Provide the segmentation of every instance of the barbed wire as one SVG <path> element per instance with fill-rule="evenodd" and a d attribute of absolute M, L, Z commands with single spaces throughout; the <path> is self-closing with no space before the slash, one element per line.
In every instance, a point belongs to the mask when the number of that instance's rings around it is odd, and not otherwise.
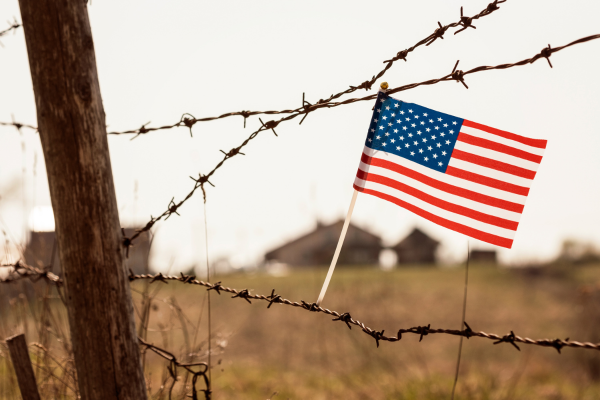
<path fill-rule="evenodd" d="M 562 347 L 569 347 L 596 350 L 600 350 L 600 343 L 596 343 L 573 341 L 568 338 L 564 339 L 533 339 L 517 336 L 511 329 L 510 333 L 502 336 L 496 334 L 479 331 L 473 331 L 468 324 L 464 322 L 466 328 L 462 330 L 450 329 L 441 329 L 431 328 L 431 324 L 407 328 L 402 328 L 397 331 L 397 336 L 386 336 L 383 329 L 379 331 L 371 328 L 358 320 L 353 319 L 349 312 L 341 313 L 324 308 L 314 303 L 308 303 L 303 300 L 296 302 L 283 298 L 273 290 L 270 295 L 251 294 L 248 289 L 239 290 L 223 286 L 220 281 L 214 284 L 195 279 L 193 275 L 186 275 L 182 273 L 178 276 L 163 275 L 163 273 L 135 275 L 130 270 L 129 281 L 150 280 L 150 283 L 159 282 L 168 283 L 168 281 L 176 281 L 188 284 L 203 286 L 215 291 L 220 295 L 221 291 L 233 294 L 232 298 L 240 298 L 251 304 L 251 300 L 259 300 L 268 302 L 268 309 L 274 304 L 283 304 L 303 309 L 307 311 L 324 313 L 335 317 L 332 321 L 343 321 L 351 330 L 351 324 L 360 327 L 363 332 L 375 339 L 378 348 L 380 341 L 396 342 L 402 340 L 402 334 L 416 334 L 420 336 L 419 342 L 428 334 L 445 334 L 466 337 L 479 337 L 494 340 L 494 344 L 509 343 L 519 351 L 518 343 L 555 348 L 560 355 Z"/>
<path fill-rule="evenodd" d="M 488 4 L 483 10 L 471 17 L 467 17 L 463 15 L 463 6 L 460 10 L 460 20 L 443 26 L 438 20 L 438 27 L 429 35 L 412 46 L 404 50 L 397 52 L 396 56 L 384 61 L 385 67 L 371 78 L 355 86 L 350 85 L 349 88 L 335 94 L 330 95 L 328 99 L 321 99 L 315 104 L 324 104 L 360 89 L 370 90 L 373 84 L 385 74 L 392 66 L 396 61 L 401 60 L 407 61 L 407 55 L 422 45 L 428 46 L 438 39 L 444 39 L 443 35 L 451 28 L 462 27 L 454 32 L 455 35 L 469 28 L 477 29 L 472 23 L 476 20 L 491 14 L 495 11 L 500 9 L 499 5 L 508 0 L 495 0 Z M 118 132 L 108 132 L 109 135 L 116 135 L 135 134 L 134 138 L 153 131 L 166 130 L 181 127 L 187 127 L 192 137 L 192 127 L 197 123 L 217 120 L 234 116 L 242 116 L 244 119 L 244 129 L 246 126 L 246 121 L 250 116 L 259 115 L 266 115 L 289 114 L 301 112 L 305 110 L 307 105 L 312 105 L 305 98 L 303 94 L 301 107 L 293 109 L 263 111 L 240 111 L 224 113 L 218 116 L 201 118 L 196 118 L 192 115 L 184 112 L 179 121 L 173 124 L 156 127 L 146 127 L 150 122 L 143 124 L 140 128 Z M 0 125 L 10 126 L 11 125 L 37 130 L 37 128 L 31 125 L 19 123 L 12 123 L 0 122 Z M 307 113 L 300 123 L 301 124 L 309 113 Z"/>
<path fill-rule="evenodd" d="M 303 309 L 307 311 L 326 314 L 335 317 L 332 321 L 342 321 L 351 329 L 352 325 L 358 326 L 365 333 L 375 339 L 378 348 L 381 341 L 395 342 L 401 340 L 403 334 L 415 334 L 420 336 L 419 341 L 429 334 L 444 334 L 469 338 L 478 337 L 493 340 L 493 344 L 508 343 L 520 350 L 518 343 L 555 348 L 560 354 L 563 347 L 568 347 L 595 350 L 600 350 L 600 343 L 583 342 L 567 339 L 533 339 L 516 335 L 512 329 L 509 334 L 501 335 L 472 330 L 468 323 L 464 322 L 465 330 L 432 328 L 430 324 L 408 328 L 402 328 L 398 330 L 396 336 L 390 336 L 384 335 L 384 330 L 373 329 L 356 319 L 352 318 L 349 312 L 342 313 L 324 308 L 314 303 L 309 303 L 302 300 L 297 302 L 286 299 L 276 293 L 274 288 L 270 295 L 253 294 L 247 289 L 239 290 L 224 286 L 220 282 L 214 283 L 197 280 L 194 276 L 181 273 L 180 276 L 166 275 L 161 273 L 153 274 L 133 274 L 130 269 L 129 281 L 148 280 L 152 283 L 161 282 L 175 281 L 187 284 L 202 286 L 215 291 L 220 295 L 223 292 L 233 294 L 232 298 L 240 298 L 251 304 L 251 300 L 261 300 L 269 303 L 267 309 L 274 304 L 281 304 Z M 60 285 L 64 282 L 54 275 L 43 270 L 27 266 L 21 263 L 17 263 L 13 265 L 2 265 L 2 267 L 14 268 L 15 272 L 20 268 L 27 267 L 27 274 L 19 273 L 16 279 L 0 279 L 0 283 L 11 283 L 24 278 L 34 279 L 37 275 L 38 279 L 46 278 L 49 283 Z M 172 354 L 161 349 L 163 353 L 172 357 L 167 359 L 184 368 L 202 364 L 180 364 Z M 142 341 L 141 343 L 151 349 L 159 349 Z M 192 369 L 190 372 L 197 374 Z"/>
<path fill-rule="evenodd" d="M 59 286 L 63 285 L 63 281 L 61 278 L 50 271 L 51 266 L 48 266 L 43 269 L 34 267 L 17 260 L 17 262 L 13 264 L 4 264 L 0 265 L 1 268 L 5 268 L 9 270 L 4 278 L 0 276 L 0 283 L 13 283 L 22 280 L 27 279 L 33 282 L 36 282 L 42 279 Z"/>
<path fill-rule="evenodd" d="M 144 227 L 138 230 L 131 238 L 123 237 L 123 245 L 128 248 L 138 236 L 152 228 L 155 223 L 163 219 L 167 219 L 174 214 L 179 215 L 178 210 L 183 204 L 193 196 L 198 189 L 202 190 L 206 202 L 206 192 L 204 186 L 207 183 L 214 187 L 209 180 L 226 161 L 239 154 L 246 155 L 240 151 L 261 132 L 270 130 L 277 136 L 275 128 L 282 122 L 291 120 L 301 115 L 305 117 L 309 113 L 321 108 L 331 108 L 363 101 L 374 100 L 378 94 L 374 94 L 359 98 L 352 98 L 337 102 L 319 103 L 306 105 L 304 109 L 293 113 L 278 120 L 272 120 L 265 122 L 261 121 L 262 126 L 251 134 L 240 144 L 227 152 L 220 150 L 224 155 L 223 159 L 216 164 L 210 172 L 204 175 L 200 173 L 198 178 L 190 177 L 195 183 L 191 191 L 180 201 L 176 203 L 173 197 L 169 203 L 167 210 L 157 217 L 151 217 Z M 549 45 L 540 52 L 532 57 L 513 63 L 500 64 L 495 66 L 481 66 L 465 71 L 457 69 L 459 61 L 454 65 L 452 72 L 440 78 L 404 85 L 396 88 L 385 90 L 389 95 L 421 86 L 436 84 L 440 82 L 451 81 L 461 82 L 468 89 L 464 79 L 468 75 L 480 72 L 500 69 L 504 69 L 531 64 L 544 57 L 552 68 L 549 56 L 566 48 L 600 38 L 600 34 L 597 34 L 581 38 L 562 46 L 553 48 Z"/>
<path fill-rule="evenodd" d="M 17 29 L 22 26 L 22 25 L 18 23 L 16 19 L 13 19 L 13 23 L 9 22 L 9 26 L 10 25 L 7 29 L 0 31 L 0 37 L 1 37 L 7 34 L 12 31 L 16 32 Z M 0 46 L 2 46 L 2 44 L 0 41 Z"/>
<path fill-rule="evenodd" d="M 182 368 L 192 374 L 192 393 L 191 398 L 194 400 L 198 400 L 198 398 L 196 386 L 198 378 L 202 378 L 204 382 L 206 389 L 199 391 L 204 392 L 205 400 L 209 400 L 211 397 L 210 382 L 208 376 L 208 364 L 204 362 L 184 363 L 178 361 L 174 354 L 153 344 L 147 342 L 140 337 L 138 337 L 138 341 L 141 346 L 144 346 L 145 350 L 150 350 L 156 354 L 169 362 L 167 369 L 173 381 L 169 389 L 169 399 L 174 387 L 178 380 L 177 369 Z M 194 367 L 203 367 L 203 369 L 195 372 Z"/>

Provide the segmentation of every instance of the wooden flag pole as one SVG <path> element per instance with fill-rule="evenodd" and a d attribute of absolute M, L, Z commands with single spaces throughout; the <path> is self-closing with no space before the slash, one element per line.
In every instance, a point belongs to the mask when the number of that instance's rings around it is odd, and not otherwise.
<path fill-rule="evenodd" d="M 344 241 L 357 197 L 358 191 L 354 190 L 352 198 L 348 211 L 338 243 L 330 266 L 324 283 L 320 293 L 317 301 L 317 305 L 320 305 L 323 299 L 326 292 L 332 276 Z"/>

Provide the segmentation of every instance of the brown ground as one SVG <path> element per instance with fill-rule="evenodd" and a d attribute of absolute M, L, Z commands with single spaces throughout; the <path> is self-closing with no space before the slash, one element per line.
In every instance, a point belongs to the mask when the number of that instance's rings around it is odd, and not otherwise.
<path fill-rule="evenodd" d="M 382 342 L 377 349 L 374 340 L 355 327 L 350 331 L 343 322 L 331 322 L 331 317 L 275 303 L 269 310 L 265 302 L 254 301 L 251 305 L 242 299 L 211 292 L 213 335 L 213 399 L 450 399 L 459 338 L 445 335 L 427 335 L 420 344 L 417 335 L 406 334 L 399 343 Z M 503 335 L 512 330 L 518 335 L 534 338 L 570 338 L 575 340 L 600 342 L 600 267 L 555 267 L 543 273 L 519 272 L 480 266 L 471 266 L 466 320 L 473 329 Z M 520 353 L 508 343 L 496 344 L 484 338 L 465 339 L 456 399 L 600 399 L 600 351 L 563 348 L 561 356 L 553 349 L 522 345 Z M 405 268 L 389 272 L 368 268 L 340 269 L 336 272 L 323 306 L 341 312 L 348 312 L 372 328 L 394 335 L 397 329 L 430 324 L 434 328 L 459 328 L 462 306 L 464 268 Z M 150 294 L 157 290 L 149 313 L 147 340 L 172 351 L 184 362 L 193 359 L 206 361 L 207 335 L 206 291 L 201 287 L 172 282 L 167 285 L 155 283 L 150 286 Z M 314 269 L 294 273 L 286 277 L 273 277 L 260 274 L 216 277 L 225 285 L 239 289 L 248 288 L 254 293 L 269 294 L 272 288 L 289 300 L 314 302 L 324 278 L 325 270 Z M 1 311 L 0 334 L 4 337 L 25 329 L 26 316 L 37 310 L 37 320 L 43 317 L 39 300 L 27 308 L 23 298 Z M 47 398 L 73 397 L 66 387 L 68 369 L 55 368 L 55 378 L 48 377 L 42 351 L 38 357 L 32 346 L 32 357 L 42 366 L 37 377 Z M 166 398 L 170 383 L 165 362 L 149 353 L 145 360 L 150 392 L 154 398 Z M 64 347 L 56 339 L 59 335 L 54 331 L 67 328 L 58 318 L 64 311 L 59 300 L 50 300 L 52 311 L 44 344 L 61 365 L 67 365 Z M 14 393 L 15 381 L 8 361 L 0 358 L 0 398 L 10 398 Z M 144 282 L 135 282 L 133 286 L 138 317 L 143 314 L 142 295 Z M 38 328 L 30 319 L 26 334 L 29 342 L 41 342 Z M 181 398 L 185 375 L 180 372 L 180 380 L 173 390 L 173 398 Z M 195 341 L 197 321 L 200 317 L 200 328 Z M 161 383 L 166 379 L 165 389 L 161 390 Z"/>

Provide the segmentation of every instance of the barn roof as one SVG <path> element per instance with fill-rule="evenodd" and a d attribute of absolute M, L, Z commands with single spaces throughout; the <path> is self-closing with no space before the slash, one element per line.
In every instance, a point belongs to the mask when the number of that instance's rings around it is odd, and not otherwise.
<path fill-rule="evenodd" d="M 439 241 L 436 240 L 427 235 L 427 234 L 418 228 L 415 227 L 410 234 L 409 234 L 392 248 L 396 249 L 400 249 L 408 247 L 412 247 L 416 245 L 427 245 L 432 247 L 436 247 L 439 245 Z"/>

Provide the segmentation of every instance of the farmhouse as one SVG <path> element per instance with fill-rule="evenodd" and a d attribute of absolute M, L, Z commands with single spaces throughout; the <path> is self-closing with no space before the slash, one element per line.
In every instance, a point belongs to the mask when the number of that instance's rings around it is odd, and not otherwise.
<path fill-rule="evenodd" d="M 53 265 L 52 272 L 58 275 L 62 275 L 59 256 L 57 249 L 54 249 L 55 231 L 32 231 L 27 245 L 24 252 L 25 262 L 31 265 L 42 268 L 51 264 Z M 150 247 L 150 242 L 148 232 L 143 232 L 136 240 L 134 246 L 129 249 L 129 256 L 125 261 L 126 268 L 131 269 L 136 274 L 143 274 L 148 273 L 148 259 Z M 136 228 L 124 228 L 125 236 L 130 237 L 135 233 Z"/>
<path fill-rule="evenodd" d="M 397 264 L 427 264 L 434 265 L 436 261 L 436 257 L 435 255 L 439 242 L 430 237 L 418 228 L 414 228 L 411 233 L 392 248 L 397 254 Z"/>
<path fill-rule="evenodd" d="M 344 221 L 340 220 L 332 224 L 326 225 L 319 223 L 313 231 L 291 241 L 265 254 L 265 261 L 276 261 L 293 266 L 325 266 L 330 264 L 343 226 Z M 379 254 L 382 249 L 381 238 L 350 223 L 337 265 L 376 265 L 379 261 Z"/>

